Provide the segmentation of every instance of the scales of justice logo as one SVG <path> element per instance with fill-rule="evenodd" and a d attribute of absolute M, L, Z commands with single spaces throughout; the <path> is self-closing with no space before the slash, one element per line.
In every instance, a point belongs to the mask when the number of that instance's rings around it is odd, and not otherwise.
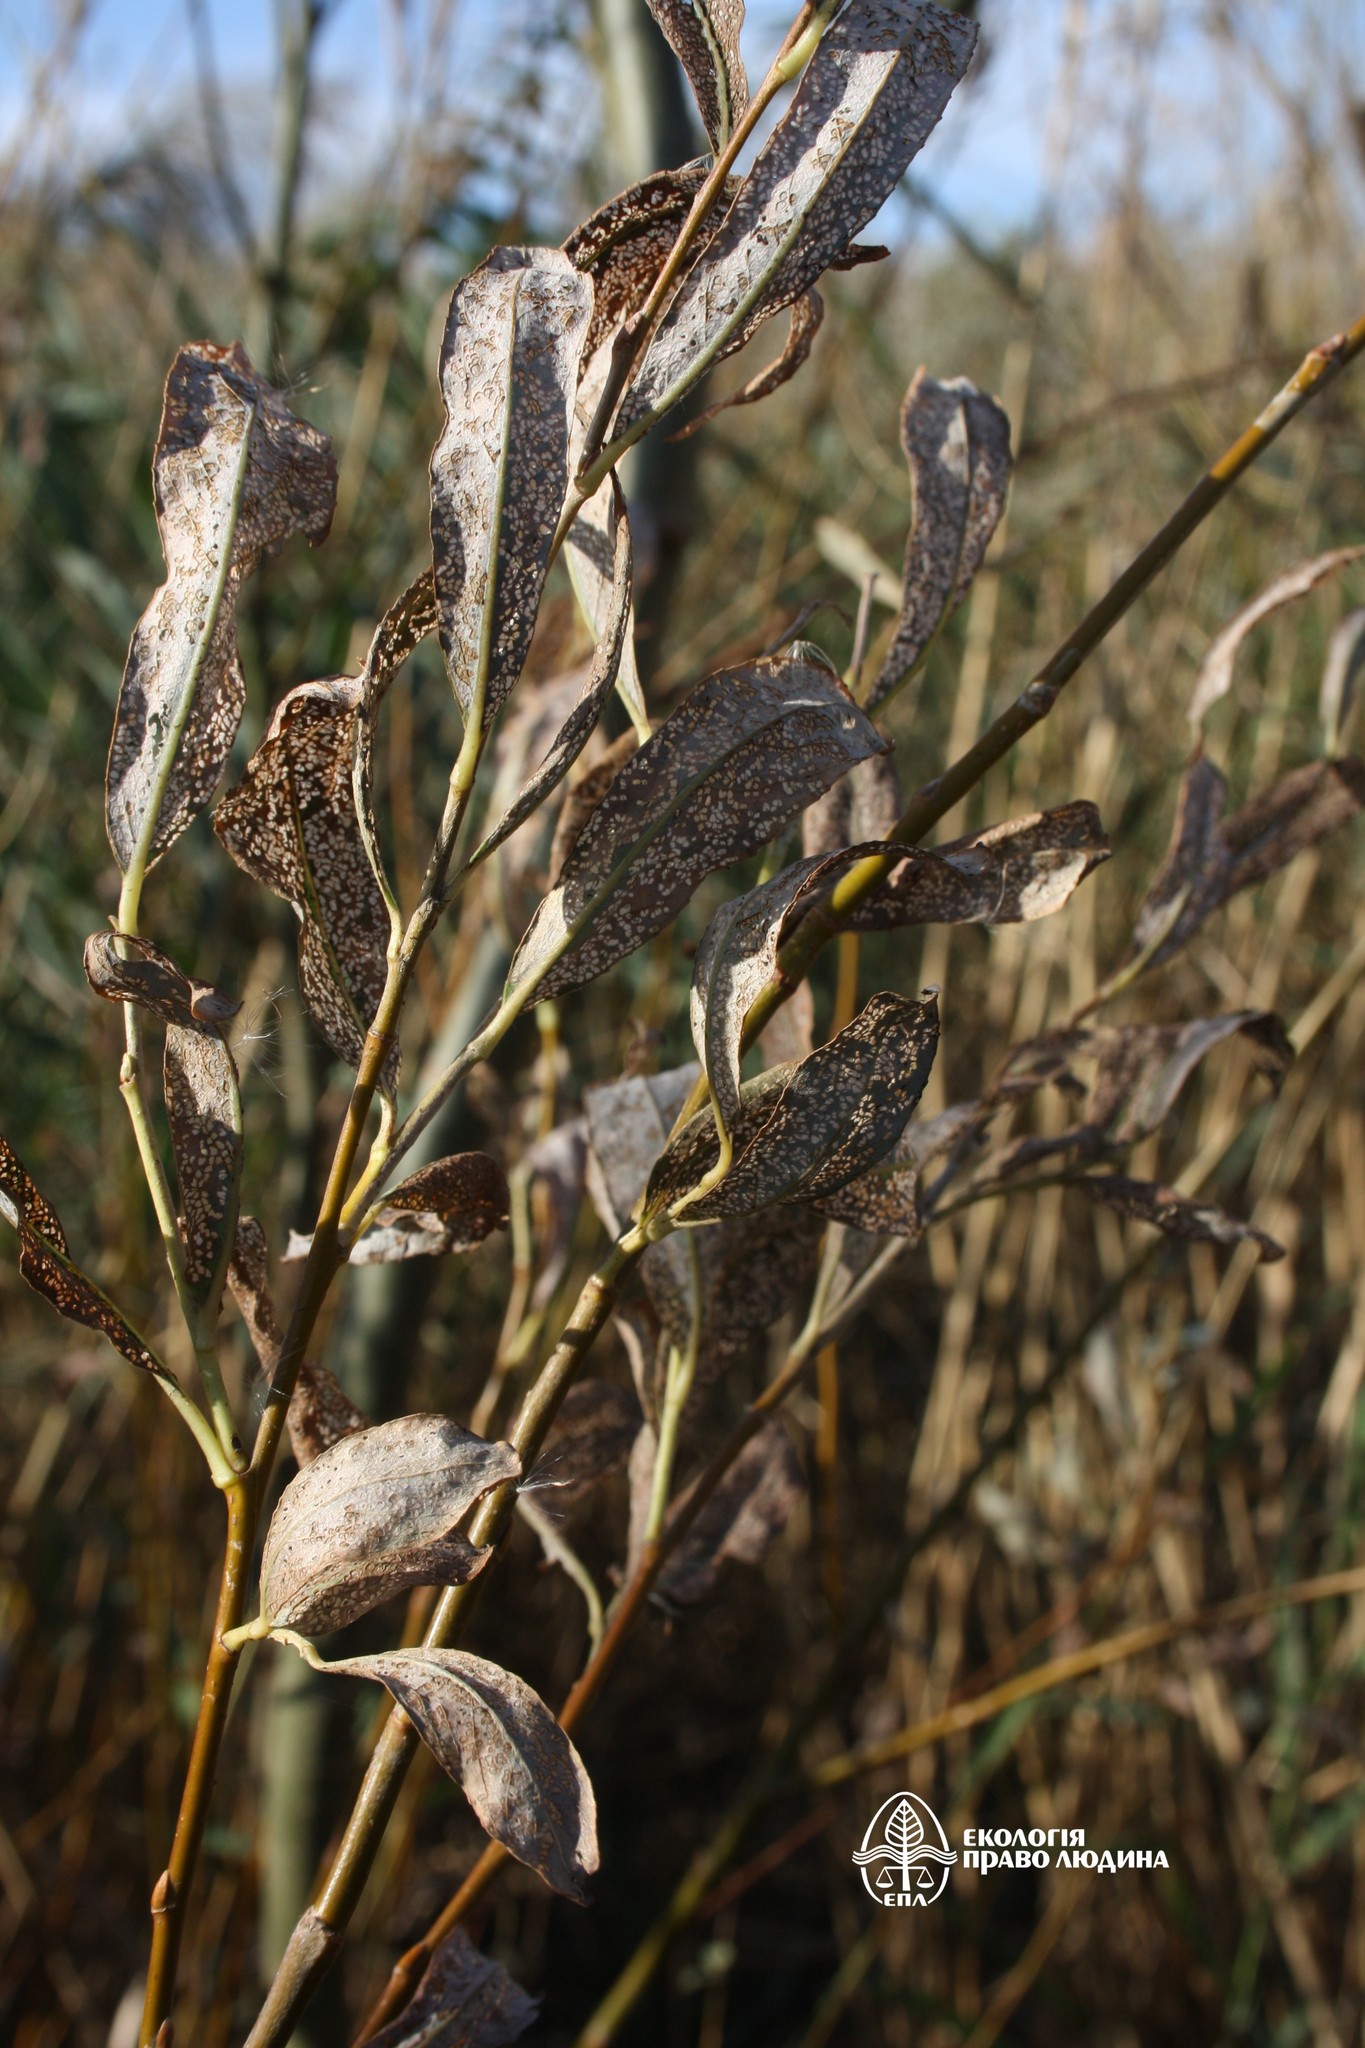
<path fill-rule="evenodd" d="M 885 1906 L 921 1907 L 934 1903 L 945 1889 L 950 1869 L 957 1861 L 937 1816 L 922 1798 L 908 1791 L 891 1795 L 875 1814 L 854 1857 L 869 1895 Z"/>

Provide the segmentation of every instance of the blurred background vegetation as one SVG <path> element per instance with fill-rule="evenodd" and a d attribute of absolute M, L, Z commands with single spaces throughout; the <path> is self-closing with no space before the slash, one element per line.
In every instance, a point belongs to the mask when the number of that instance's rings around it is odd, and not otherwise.
<path fill-rule="evenodd" d="M 127 634 L 161 573 L 148 470 L 164 372 L 180 340 L 242 336 L 338 447 L 340 502 L 328 545 L 263 567 L 242 611 L 247 750 L 287 684 L 342 669 L 424 557 L 436 348 L 450 284 L 496 241 L 555 240 L 619 185 L 700 145 L 641 0 L 279 1 L 274 24 L 199 0 L 148 8 L 0 7 L 0 1117 L 93 1270 L 175 1352 L 153 1228 L 115 1086 L 117 1017 L 87 996 L 80 947 L 117 900 L 99 790 Z M 534 2041 L 569 2043 L 905 1529 L 919 1526 L 1054 1361 L 1069 1361 L 1054 1393 L 910 1567 L 887 1621 L 811 1738 L 810 1759 L 932 1714 L 979 1678 L 1133 1624 L 1359 1560 L 1365 1535 L 1365 918 L 1360 835 L 1333 841 L 1221 915 L 1125 1012 L 1167 1021 L 1252 1003 L 1313 1024 L 1282 1096 L 1262 1102 L 1235 1048 L 1192 1085 L 1176 1129 L 1134 1167 L 1167 1177 L 1200 1160 L 1207 1188 L 1289 1247 L 1265 1270 L 1169 1244 L 1125 1282 L 1138 1236 L 1056 1191 L 978 1204 L 912 1253 L 793 1409 L 811 1496 L 761 1570 L 732 1565 L 708 1604 L 647 1619 L 580 1739 L 602 1810 L 605 1866 L 586 1915 L 508 1872 L 474 1928 L 545 2001 Z M 780 396 L 636 462 L 642 653 L 655 711 L 825 595 L 854 610 L 869 548 L 897 577 L 909 509 L 895 416 L 917 363 L 1001 393 L 1020 457 L 1006 535 L 892 726 L 907 788 L 972 739 L 1311 344 L 1358 314 L 1365 283 L 1365 10 L 1298 0 L 980 0 L 984 55 L 883 225 L 890 261 L 834 281 L 814 360 Z M 621 2039 L 716 2048 L 1017 2042 L 1347 2044 L 1365 2027 L 1365 1600 L 1201 1637 L 1026 1703 L 829 1800 L 799 1788 L 770 1811 Z M 105 1349 L 72 1338 L 17 1281 L 8 1234 L 0 1241 L 0 2033 L 26 2048 L 122 2048 L 195 1702 L 221 1531 L 167 1409 Z M 975 1094 L 1006 1048 L 1082 1001 L 1116 959 L 1169 832 L 1194 667 L 1227 614 L 1291 560 L 1365 536 L 1365 387 L 1353 371 L 1279 443 L 1107 643 L 1052 719 L 944 832 L 1080 795 L 1099 802 L 1117 857 L 1053 920 L 867 944 L 867 986 L 941 984 L 946 1033 L 928 1109 Z M 199 1895 L 178 2040 L 209 2048 L 238 2040 L 355 1779 L 374 1703 L 357 1692 L 338 1718 L 295 1662 L 265 1655 L 235 1718 Z M 297 1003 L 291 919 L 248 888 L 200 821 L 151 890 L 149 930 L 189 969 L 245 995 L 249 1202 L 273 1233 L 306 1226 L 343 1094 Z M 444 1135 L 507 1152 L 625 1062 L 687 1058 L 684 954 L 718 896 L 717 881 L 664 943 L 565 1013 L 548 1052 L 528 1019 L 457 1107 Z M 472 1410 L 497 1348 L 510 1256 L 502 1239 L 474 1258 L 353 1276 L 335 1311 L 333 1357 L 371 1411 Z M 1168 1872 L 960 1874 L 933 1915 L 875 1913 L 848 1858 L 878 1804 L 907 1781 L 948 1825 L 1084 1826 L 1093 1845 L 1164 1847 Z M 331 2048 L 476 1857 L 478 1833 L 453 1788 L 416 1772 L 348 1955 L 307 2036 Z M 1238 797 L 1319 749 L 1316 695 L 1328 636 L 1365 587 L 1356 568 L 1256 636 L 1214 733 Z M 456 735 L 450 696 L 429 649 L 390 699 L 385 762 L 397 872 L 411 891 Z M 479 1642 L 559 1700 L 583 1659 L 582 1603 L 519 1530 L 514 1601 L 481 1617 Z M 533 897 L 509 874 L 432 956 L 417 1008 L 432 1041 L 477 1015 Z M 610 1489 L 571 1531 L 602 1583 L 622 1552 L 623 1498 Z M 548 677 L 583 654 L 566 585 L 553 587 L 532 665 Z M 601 1241 L 585 1208 L 562 1285 L 569 1297 Z M 781 20 L 758 6 L 746 34 L 755 71 Z M 817 1015 L 833 1005 L 834 961 L 817 975 Z M 810 628 L 845 654 L 837 616 Z"/>

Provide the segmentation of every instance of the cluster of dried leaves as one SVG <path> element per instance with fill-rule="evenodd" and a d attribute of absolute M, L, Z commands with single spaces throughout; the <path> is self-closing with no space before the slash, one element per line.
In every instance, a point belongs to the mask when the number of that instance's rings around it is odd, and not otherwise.
<path fill-rule="evenodd" d="M 445 423 L 431 458 L 431 564 L 383 617 L 359 672 L 289 689 L 212 821 L 227 853 L 296 912 L 301 992 L 325 1043 L 359 1074 L 371 1058 L 384 1113 L 362 1205 L 342 1240 L 352 1263 L 469 1252 L 509 1219 L 505 1164 L 481 1152 L 443 1158 L 382 1191 L 422 1119 L 401 1120 L 398 1016 L 415 955 L 463 879 L 558 802 L 552 878 L 516 946 L 495 1025 L 602 976 L 671 925 L 705 879 L 803 831 L 802 855 L 720 904 L 697 950 L 689 1014 L 699 1065 L 605 1081 L 524 1163 L 554 1191 L 541 1272 L 560 1272 L 585 1189 L 610 1233 L 640 1252 L 643 1299 L 620 1310 L 639 1402 L 600 1382 L 575 1389 L 540 1473 L 581 1488 L 626 1465 L 633 1495 L 625 1567 L 640 1556 L 688 1390 L 714 1384 L 809 1296 L 824 1256 L 824 1311 L 834 1316 L 888 1244 L 913 1244 L 947 1208 L 1044 1177 L 1176 1237 L 1279 1249 L 1250 1225 L 1121 1169 L 1131 1148 L 1160 1131 L 1197 1063 L 1237 1038 L 1274 1085 L 1291 1055 L 1277 1020 L 1250 1010 L 1163 1027 L 1069 1021 L 1015 1048 L 981 1098 L 915 1121 L 940 1040 L 936 993 L 876 992 L 821 1044 L 798 1000 L 745 1076 L 746 1019 L 783 974 L 783 949 L 817 912 L 856 932 L 1027 922 L 1059 911 L 1110 851 L 1094 806 L 1073 801 L 927 850 L 894 842 L 899 790 L 875 714 L 914 670 L 974 580 L 1002 515 L 1011 466 L 1008 421 L 969 383 L 915 376 L 901 420 L 914 504 L 899 615 L 867 689 L 805 642 L 705 678 L 655 727 L 643 702 L 634 650 L 630 518 L 612 461 L 775 314 L 790 314 L 787 347 L 733 402 L 757 401 L 800 368 L 819 322 L 821 274 L 877 254 L 855 243 L 932 128 L 973 54 L 971 23 L 910 0 L 850 0 L 817 45 L 793 100 L 746 176 L 721 180 L 705 218 L 691 220 L 709 165 L 654 174 L 591 217 L 561 249 L 500 249 L 454 290 L 440 358 Z M 269 1385 L 286 1398 L 297 1465 L 264 1536 L 257 1632 L 295 1641 L 340 1629 L 410 1587 L 471 1583 L 496 1557 L 466 1527 L 477 1509 L 527 1480 L 520 1449 L 427 1414 L 373 1426 L 281 1330 L 262 1231 L 240 1208 L 244 1164 L 230 997 L 191 979 L 135 928 L 142 875 L 213 799 L 243 712 L 234 605 L 254 565 L 292 536 L 326 537 L 336 485 L 330 450 L 234 349 L 194 344 L 172 365 L 154 467 L 167 577 L 133 634 L 109 756 L 108 830 L 133 916 L 86 944 L 91 990 L 164 1032 L 163 1110 L 173 1158 L 178 1262 L 197 1330 L 212 1329 L 229 1285 Z M 430 1643 L 323 1665 L 385 1686 L 499 1844 L 575 1900 L 598 1863 L 592 1790 L 569 1736 L 521 1678 L 465 1651 Z M 1171 843 L 1107 996 L 1168 962 L 1220 906 L 1347 822 L 1365 803 L 1365 764 L 1334 756 L 1354 666 L 1344 655 L 1333 671 L 1328 753 L 1227 813 L 1227 781 L 1199 747 L 1186 773 Z M 466 734 L 419 905 L 401 906 L 385 865 L 372 762 L 385 696 L 403 660 L 435 633 Z M 761 1559 L 802 1490 L 790 1435 L 774 1421 L 750 1436 L 671 1559 L 657 1590 L 676 1604 L 706 1598 L 727 1559 Z M 478 768 L 526 667 L 550 563 L 561 540 L 596 649 L 589 669 L 543 700 L 561 708 L 503 767 L 472 853 L 458 851 Z M 170 1383 L 168 1369 L 71 1258 L 60 1222 L 1 1140 L 0 1207 L 19 1234 L 22 1275 L 64 1315 L 102 1331 L 129 1360 Z M 455 1934 L 384 2043 L 513 2041 L 534 2016 L 530 2000 Z M 652 0 L 720 152 L 751 102 L 738 50 L 742 0 Z M 1231 683 L 1236 647 L 1258 620 L 1338 567 L 1349 551 L 1296 570 L 1243 611 L 1208 654 L 1191 709 L 1196 730 Z M 638 735 L 567 789 L 615 688 Z M 1043 1089 L 1061 1090 L 1074 1118 L 1060 1133 L 1013 1135 L 1012 1123 Z M 315 1270 L 318 1244 L 299 1237 L 282 1254 Z"/>

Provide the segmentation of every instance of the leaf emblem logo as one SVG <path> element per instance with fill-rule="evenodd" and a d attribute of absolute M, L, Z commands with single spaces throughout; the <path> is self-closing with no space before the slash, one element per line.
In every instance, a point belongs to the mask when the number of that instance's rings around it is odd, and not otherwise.
<path fill-rule="evenodd" d="M 885 1801 L 874 1816 L 853 1859 L 870 1896 L 885 1906 L 928 1906 L 941 1897 L 956 1856 L 934 1811 L 915 1793 L 900 1792 Z"/>

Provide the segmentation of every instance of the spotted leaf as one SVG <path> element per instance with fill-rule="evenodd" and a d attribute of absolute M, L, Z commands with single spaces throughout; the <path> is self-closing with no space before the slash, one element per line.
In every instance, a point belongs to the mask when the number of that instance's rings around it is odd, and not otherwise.
<path fill-rule="evenodd" d="M 725 1178 L 683 1212 L 690 1224 L 747 1213 L 782 1201 L 814 1206 L 875 1165 L 895 1144 L 927 1082 L 938 1042 L 938 1007 L 933 995 L 915 1000 L 884 992 L 873 996 L 851 1023 L 793 1067 L 770 1069 L 743 1087 L 733 1129 L 733 1162 Z M 718 1161 L 719 1145 L 714 1119 L 708 1110 L 693 1118 L 672 1140 L 650 1177 L 643 1212 L 651 1216 L 679 1204 Z"/>
<path fill-rule="evenodd" d="M 852 0 L 819 43 L 790 106 L 666 310 L 623 398 L 615 430 L 643 428 L 670 410 L 719 358 L 743 343 L 763 319 L 800 299 L 880 208 L 933 128 L 970 62 L 978 31 L 972 22 L 929 5 L 907 5 L 904 0 Z"/>
<path fill-rule="evenodd" d="M 166 1381 L 170 1376 L 123 1314 L 70 1259 L 66 1236 L 56 1213 L 44 1198 L 5 1139 L 0 1136 L 0 1212 L 18 1235 L 20 1276 L 66 1319 L 102 1333 L 126 1360 Z"/>
<path fill-rule="evenodd" d="M 441 351 L 440 382 L 447 420 L 431 457 L 431 528 L 440 642 L 460 711 L 481 732 L 490 725 L 521 673 L 530 644 L 549 560 L 550 543 L 567 489 L 570 420 L 582 348 L 592 310 L 592 285 L 562 250 L 499 248 L 454 290 Z"/>
<path fill-rule="evenodd" d="M 273 1625 L 317 1635 L 346 1625 L 396 1593 L 418 1584 L 463 1584 L 487 1563 L 490 1552 L 474 1548 L 456 1529 L 485 1493 L 520 1476 L 520 1460 L 510 1444 L 484 1442 L 443 1417 L 415 1414 L 349 1434 L 318 1456 L 284 1489 L 267 1532 L 261 1564 L 261 1609 Z"/>
<path fill-rule="evenodd" d="M 553 995 L 591 980 L 672 922 L 704 875 L 755 851 L 852 763 L 888 747 L 814 649 L 799 647 L 784 657 L 724 672 L 699 685 L 620 771 L 584 825 L 557 879 L 517 949 L 509 974 L 509 992 L 536 976 L 540 995 Z"/>
<path fill-rule="evenodd" d="M 263 554 L 299 532 L 315 543 L 326 537 L 335 498 L 335 466 L 327 437 L 295 418 L 277 393 L 261 382 L 239 343 L 225 349 L 203 342 L 180 349 L 169 374 L 153 466 L 155 508 L 168 574 L 134 631 L 121 684 L 107 771 L 107 830 L 119 867 L 126 872 L 141 845 L 151 859 L 164 852 L 213 794 L 240 722 L 245 688 L 236 646 L 235 605 L 242 586 Z"/>
<path fill-rule="evenodd" d="M 1091 1200 L 1151 1225 L 1170 1237 L 1227 1246 L 1245 1242 L 1254 1245 L 1260 1262 L 1270 1263 L 1284 1258 L 1284 1249 L 1277 1241 L 1248 1223 L 1235 1218 L 1215 1204 L 1196 1201 L 1169 1187 L 1116 1175 L 1091 1175 L 1074 1182 Z"/>
<path fill-rule="evenodd" d="M 377 711 L 398 667 L 435 623 L 430 577 L 422 577 L 401 597 L 380 622 L 359 675 L 304 683 L 284 695 L 240 782 L 223 797 L 215 811 L 214 826 L 227 851 L 247 872 L 291 904 L 299 921 L 300 985 L 307 1005 L 332 1052 L 356 1067 L 385 985 L 391 918 L 378 868 L 377 836 L 369 810 L 369 749 Z M 398 1081 L 397 1046 L 389 1052 L 381 1084 L 390 1094 Z"/>
<path fill-rule="evenodd" d="M 557 1891 L 582 1903 L 585 1881 L 598 1867 L 595 1803 L 590 1783 L 577 1751 L 537 1694 L 520 1678 L 483 1659 L 452 1649 L 425 1648 L 395 1651 L 330 1663 L 329 1672 L 373 1679 L 385 1685 L 443 1769 L 462 1786 L 476 1816 L 488 1834 Z"/>
<path fill-rule="evenodd" d="M 722 151 L 748 104 L 748 85 L 740 51 L 740 33 L 744 18 L 744 0 L 648 0 L 651 12 L 688 75 L 709 140 L 716 151 Z"/>
<path fill-rule="evenodd" d="M 913 510 L 897 629 L 868 698 L 870 708 L 882 704 L 910 674 L 936 633 L 969 590 L 1003 514 L 1012 465 L 1009 420 L 997 402 L 963 379 L 940 383 L 921 369 L 911 384 L 901 413 L 901 437 L 911 475 Z"/>

